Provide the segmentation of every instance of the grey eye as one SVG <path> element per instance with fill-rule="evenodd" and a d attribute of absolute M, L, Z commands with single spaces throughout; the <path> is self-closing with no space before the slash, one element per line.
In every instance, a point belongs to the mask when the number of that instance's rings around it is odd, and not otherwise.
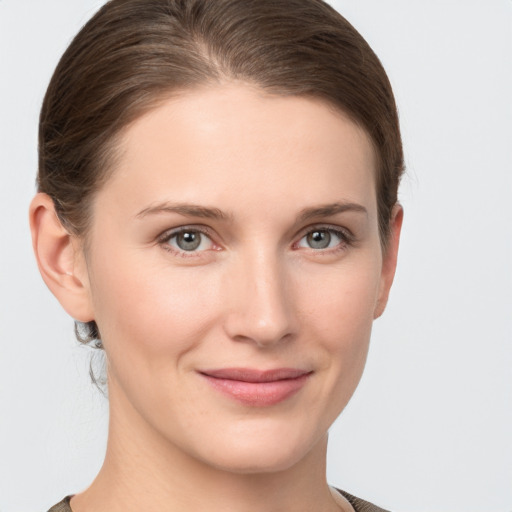
<path fill-rule="evenodd" d="M 333 228 L 329 228 L 317 227 L 319 228 L 313 229 L 304 235 L 299 241 L 297 245 L 300 248 L 312 249 L 319 251 L 327 249 L 333 249 L 337 247 L 343 247 L 351 244 L 348 236 L 340 230 Z"/>
<path fill-rule="evenodd" d="M 182 256 L 186 253 L 190 255 L 198 255 L 204 251 L 212 250 L 215 246 L 210 236 L 199 229 L 183 227 L 185 228 L 173 230 L 175 232 L 165 233 L 163 234 L 159 242 L 168 250 Z"/>
<path fill-rule="evenodd" d="M 175 242 L 178 248 L 184 251 L 193 251 L 198 249 L 201 244 L 202 238 L 202 233 L 195 231 L 184 231 L 174 236 Z"/>
<path fill-rule="evenodd" d="M 306 239 L 308 246 L 314 249 L 324 249 L 329 247 L 331 243 L 331 233 L 326 230 L 317 230 L 310 233 L 306 236 Z"/>

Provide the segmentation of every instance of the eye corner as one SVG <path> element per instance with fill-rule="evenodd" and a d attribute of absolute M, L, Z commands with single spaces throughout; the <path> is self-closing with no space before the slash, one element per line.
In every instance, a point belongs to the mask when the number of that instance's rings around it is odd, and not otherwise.
<path fill-rule="evenodd" d="M 312 252 L 315 254 L 329 254 L 346 249 L 356 244 L 356 239 L 352 232 L 346 228 L 340 226 L 324 225 L 313 225 L 302 230 L 298 240 L 293 244 L 293 248 L 297 250 L 304 249 Z M 319 243 L 317 247 L 312 246 L 311 242 L 315 243 L 315 240 L 308 239 L 316 234 L 321 235 L 316 242 Z"/>
<path fill-rule="evenodd" d="M 165 231 L 157 237 L 156 244 L 166 251 L 178 257 L 187 258 L 196 257 L 194 258 L 204 257 L 205 253 L 212 251 L 217 251 L 222 249 L 214 240 L 210 230 L 203 226 L 188 226 L 181 226 L 169 229 Z M 188 240 L 180 240 L 180 236 L 185 236 L 187 235 L 194 235 Z"/>

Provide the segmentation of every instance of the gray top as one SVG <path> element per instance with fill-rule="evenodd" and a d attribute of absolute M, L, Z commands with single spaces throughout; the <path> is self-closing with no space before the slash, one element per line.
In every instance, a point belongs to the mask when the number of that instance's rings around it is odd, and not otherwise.
<path fill-rule="evenodd" d="M 389 512 L 385 510 L 361 499 L 353 496 L 341 490 L 337 489 L 349 502 L 352 506 L 356 512 Z M 72 512 L 72 509 L 70 507 L 69 502 L 72 496 L 68 496 L 63 500 L 59 503 L 52 507 L 48 512 Z"/>

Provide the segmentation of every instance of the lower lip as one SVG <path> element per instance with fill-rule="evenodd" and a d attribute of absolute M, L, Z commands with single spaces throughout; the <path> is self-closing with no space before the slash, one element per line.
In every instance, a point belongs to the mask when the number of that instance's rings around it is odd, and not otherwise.
<path fill-rule="evenodd" d="M 296 394 L 305 384 L 310 374 L 308 373 L 292 379 L 279 380 L 267 382 L 249 382 L 212 377 L 208 375 L 202 374 L 202 375 L 214 389 L 245 405 L 253 407 L 263 407 L 275 405 L 284 401 Z"/>

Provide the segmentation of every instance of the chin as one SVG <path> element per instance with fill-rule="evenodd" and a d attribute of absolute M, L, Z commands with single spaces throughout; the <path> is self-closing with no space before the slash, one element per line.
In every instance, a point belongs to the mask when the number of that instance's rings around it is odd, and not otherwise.
<path fill-rule="evenodd" d="M 243 474 L 256 474 L 273 473 L 287 470 L 312 456 L 318 446 L 321 450 L 322 441 L 325 440 L 326 447 L 327 434 L 316 437 L 289 431 L 283 432 L 272 432 L 254 429 L 252 433 L 238 436 L 228 436 L 223 440 L 217 439 L 206 455 L 202 457 L 203 461 L 218 469 L 229 472 Z"/>
<path fill-rule="evenodd" d="M 225 455 L 219 460 L 216 456 L 216 461 L 204 461 L 219 470 L 231 473 L 246 474 L 259 474 L 274 473 L 288 470 L 299 462 L 303 458 L 303 454 L 291 453 L 275 453 L 261 447 L 255 452 L 240 453 Z"/>

